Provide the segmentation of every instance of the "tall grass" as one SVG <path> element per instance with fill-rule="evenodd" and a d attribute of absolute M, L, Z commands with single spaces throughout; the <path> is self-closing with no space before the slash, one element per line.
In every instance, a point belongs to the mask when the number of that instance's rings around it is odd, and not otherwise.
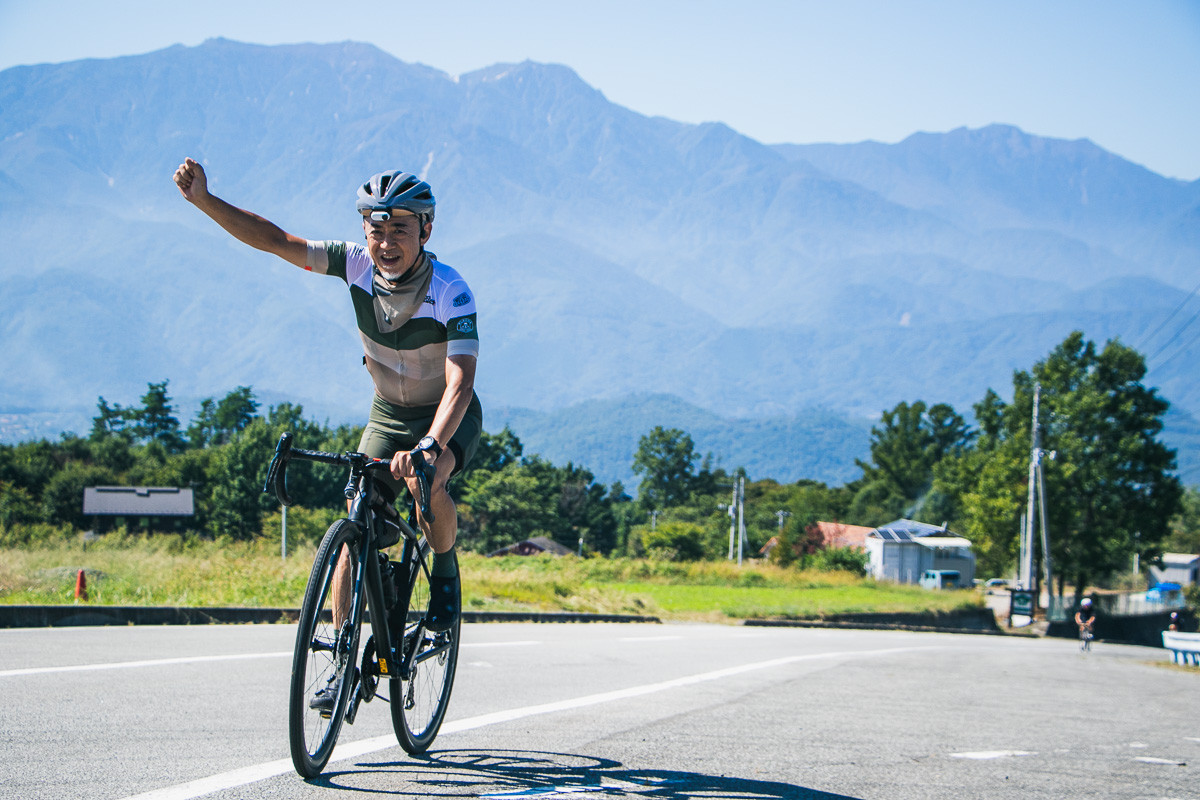
<path fill-rule="evenodd" d="M 927 592 L 915 587 L 880 584 L 842 572 L 801 571 L 753 561 L 739 567 L 729 562 L 674 563 L 648 560 L 529 557 L 490 558 L 462 552 L 464 607 L 469 611 L 564 611 L 650 615 L 671 619 L 813 618 L 837 613 L 942 611 L 981 603 L 975 592 Z M 249 542 L 215 541 L 170 534 L 137 535 L 117 532 L 86 545 L 76 537 L 49 538 L 38 543 L 0 549 L 0 604 L 61 604 L 74 602 L 76 574 L 85 569 L 90 603 L 105 605 L 299 607 L 316 545 L 311 542 L 294 545 L 284 560 L 278 540 L 260 539 Z"/>

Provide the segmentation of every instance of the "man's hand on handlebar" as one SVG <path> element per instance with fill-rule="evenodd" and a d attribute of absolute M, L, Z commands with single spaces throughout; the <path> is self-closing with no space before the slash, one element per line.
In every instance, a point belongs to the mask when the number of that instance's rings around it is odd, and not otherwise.
<path fill-rule="evenodd" d="M 418 477 L 418 468 L 426 469 L 433 465 L 429 454 L 419 450 L 397 452 L 392 458 L 390 464 L 390 470 L 393 476 L 399 480 Z"/>

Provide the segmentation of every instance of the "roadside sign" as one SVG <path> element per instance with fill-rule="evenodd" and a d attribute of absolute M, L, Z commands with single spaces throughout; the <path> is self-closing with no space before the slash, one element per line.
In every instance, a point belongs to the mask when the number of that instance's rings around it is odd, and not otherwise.
<path fill-rule="evenodd" d="M 1017 616 L 1034 617 L 1034 592 L 1031 590 L 1012 590 L 1010 593 L 1010 617 L 1015 615 Z"/>

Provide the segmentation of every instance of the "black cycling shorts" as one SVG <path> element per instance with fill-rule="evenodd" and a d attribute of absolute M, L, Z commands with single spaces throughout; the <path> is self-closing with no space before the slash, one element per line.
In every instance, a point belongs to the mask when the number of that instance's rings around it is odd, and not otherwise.
<path fill-rule="evenodd" d="M 375 394 L 369 418 L 360 440 L 359 451 L 375 458 L 389 459 L 397 452 L 412 450 L 427 433 L 436 416 L 437 406 L 409 407 L 394 405 Z M 449 443 L 442 443 L 454 453 L 456 460 L 455 475 L 468 464 L 475 454 L 482 433 L 482 408 L 477 395 L 473 395 L 471 402 Z M 386 481 L 398 497 L 404 484 L 388 475 Z"/>

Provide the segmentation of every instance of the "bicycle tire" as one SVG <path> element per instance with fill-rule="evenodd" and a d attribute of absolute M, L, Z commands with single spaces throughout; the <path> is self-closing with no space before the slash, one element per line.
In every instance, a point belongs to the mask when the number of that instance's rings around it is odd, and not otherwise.
<path fill-rule="evenodd" d="M 449 630 L 435 634 L 425 629 L 424 620 L 428 610 L 430 595 L 428 574 L 421 566 L 429 555 L 429 544 L 422 540 L 420 548 L 413 547 L 405 566 L 405 573 L 408 580 L 407 599 L 407 618 L 404 625 L 403 647 L 408 648 L 414 636 L 420 637 L 408 676 L 390 683 L 390 704 L 394 730 L 403 749 L 413 755 L 425 752 L 436 737 L 447 710 L 455 676 L 460 638 L 461 615 Z M 461 609 L 461 590 L 455 601 Z"/>
<path fill-rule="evenodd" d="M 361 597 L 352 597 L 348 617 L 340 629 L 333 622 L 331 588 L 335 569 L 343 544 L 350 547 L 351 586 L 361 586 L 356 574 L 360 567 L 356 551 L 360 532 L 357 524 L 342 518 L 329 527 L 318 549 L 308 583 L 301 611 L 294 653 L 289 696 L 289 742 L 293 764 L 301 777 L 310 778 L 318 776 L 329 760 L 338 737 L 352 693 L 356 688 L 356 673 L 363 604 Z M 335 680 L 339 680 L 334 708 L 328 717 L 308 705 L 315 693 Z"/>

